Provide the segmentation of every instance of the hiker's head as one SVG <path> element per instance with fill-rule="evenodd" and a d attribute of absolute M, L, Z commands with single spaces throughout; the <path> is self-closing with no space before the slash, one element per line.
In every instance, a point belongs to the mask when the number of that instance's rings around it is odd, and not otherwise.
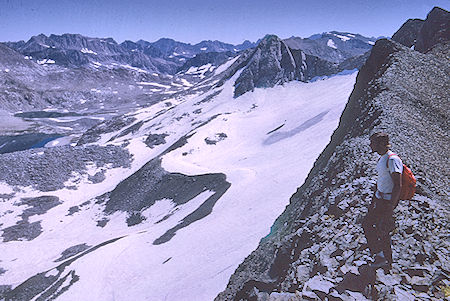
<path fill-rule="evenodd" d="M 389 149 L 390 147 L 388 134 L 383 132 L 377 132 L 370 136 L 370 146 L 372 150 L 373 151 L 378 153 L 381 155 L 385 154 Z"/>

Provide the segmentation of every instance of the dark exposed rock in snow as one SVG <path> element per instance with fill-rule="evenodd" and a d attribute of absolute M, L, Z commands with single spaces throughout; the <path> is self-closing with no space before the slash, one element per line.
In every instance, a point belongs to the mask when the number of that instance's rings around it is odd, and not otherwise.
<path fill-rule="evenodd" d="M 104 147 L 93 145 L 77 147 L 65 146 L 41 149 L 36 149 L 5 154 L 0 155 L 0 180 L 15 186 L 26 186 L 30 185 L 42 191 L 51 191 L 64 188 L 65 182 L 72 178 L 74 173 L 84 174 L 87 173 L 87 165 L 93 163 L 100 168 L 108 164 L 112 164 L 112 167 L 130 167 L 131 157 L 128 151 L 120 147 L 111 145 Z M 100 180 L 99 175 L 93 179 Z"/>
<path fill-rule="evenodd" d="M 33 198 L 28 198 L 22 199 L 20 203 L 17 204 L 18 206 L 27 205 L 31 207 L 23 211 L 22 216 L 23 219 L 28 219 L 28 217 L 35 215 L 41 215 L 45 213 L 50 209 L 60 204 L 61 204 L 58 197 L 54 196 L 43 196 L 39 197 Z"/>
<path fill-rule="evenodd" d="M 80 278 L 70 266 L 74 262 L 86 255 L 102 247 L 115 242 L 124 237 L 119 237 L 104 242 L 89 249 L 71 258 L 66 260 L 55 268 L 44 272 L 39 273 L 31 277 L 13 289 L 7 287 L 2 291 L 0 286 L 0 296 L 6 300 L 31 300 L 35 298 L 38 300 L 53 300 L 68 290 L 73 284 L 77 282 Z"/>
<path fill-rule="evenodd" d="M 42 233 L 42 228 L 39 221 L 31 223 L 26 219 L 23 219 L 12 226 L 2 229 L 3 232 L 2 236 L 3 238 L 3 242 L 13 241 L 18 240 L 32 240 L 37 237 Z"/>
<path fill-rule="evenodd" d="M 158 145 L 164 144 L 166 143 L 165 138 L 168 135 L 166 134 L 149 134 L 146 139 L 145 142 L 146 145 L 151 148 Z"/>
<path fill-rule="evenodd" d="M 91 128 L 82 135 L 76 145 L 81 145 L 89 143 L 95 142 L 100 139 L 101 135 L 117 131 L 132 124 L 135 120 L 137 119 L 133 117 L 129 117 L 125 118 L 121 116 L 118 116 L 111 119 L 101 123 Z"/>
<path fill-rule="evenodd" d="M 92 247 L 86 244 L 79 244 L 74 246 L 73 246 L 63 251 L 60 258 L 56 259 L 55 262 L 59 262 L 65 260 L 90 248 Z"/>
<path fill-rule="evenodd" d="M 290 203 L 272 227 L 270 235 L 261 240 L 259 247 L 237 268 L 226 289 L 215 300 L 325 300 L 366 300 L 393 300 L 422 296 L 428 300 L 441 300 L 445 298 L 443 290 L 448 287 L 450 254 L 448 250 L 448 238 L 450 234 L 448 197 L 450 184 L 445 164 L 449 150 L 448 123 L 450 109 L 448 100 L 450 64 L 448 60 L 449 46 L 442 43 L 424 55 L 395 42 L 383 39 L 376 42 L 369 58 L 358 74 L 357 82 L 330 143 L 319 157 L 305 182 L 291 198 Z M 394 263 L 391 271 L 375 270 L 370 265 L 371 259 L 360 223 L 372 196 L 375 183 L 375 167 L 378 157 L 370 152 L 368 141 L 371 134 L 379 129 L 390 133 L 393 149 L 414 172 L 418 180 L 417 195 L 410 201 L 401 201 L 395 211 L 396 227 L 393 236 L 393 251 Z"/>
<path fill-rule="evenodd" d="M 100 197 L 99 202 L 106 201 L 104 210 L 106 214 L 111 214 L 117 211 L 128 212 L 129 216 L 127 220 L 128 227 L 141 223 L 146 218 L 141 214 L 144 210 L 149 208 L 154 205 L 157 201 L 170 198 L 175 208 L 190 201 L 202 193 L 208 191 L 215 192 L 211 196 L 206 199 L 199 207 L 186 217 L 177 225 L 155 240 L 154 244 L 160 244 L 166 242 L 172 238 L 178 230 L 210 214 L 217 200 L 227 191 L 231 184 L 227 182 L 224 174 L 209 174 L 189 176 L 178 173 L 170 173 L 164 170 L 160 165 L 160 159 L 157 158 L 150 161 L 134 174 L 123 181 L 112 191 Z"/>
<path fill-rule="evenodd" d="M 29 221 L 29 216 L 40 215 L 45 214 L 49 210 L 57 205 L 61 204 L 58 197 L 54 196 L 40 196 L 42 197 L 30 198 L 25 198 L 15 205 L 19 206 L 26 205 L 30 208 L 25 209 L 21 215 L 22 219 L 14 225 L 7 228 L 2 229 L 3 231 L 2 237 L 4 242 L 22 239 L 31 240 L 39 236 L 42 232 L 42 228 L 39 221 L 31 223 Z"/>

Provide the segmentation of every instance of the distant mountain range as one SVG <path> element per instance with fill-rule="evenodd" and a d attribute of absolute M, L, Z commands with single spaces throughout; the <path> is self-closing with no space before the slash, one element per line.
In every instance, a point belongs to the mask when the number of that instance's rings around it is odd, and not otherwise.
<path fill-rule="evenodd" d="M 189 65 L 193 65 L 189 61 L 198 55 L 203 58 L 193 60 L 205 62 L 205 53 L 228 53 L 227 57 L 231 57 L 244 50 L 256 47 L 261 40 L 255 43 L 248 41 L 238 45 L 229 44 L 218 41 L 203 41 L 194 45 L 164 38 L 152 43 L 142 40 L 134 42 L 128 40 L 119 44 L 111 38 L 91 38 L 77 34 L 49 35 L 40 34 L 31 38 L 27 41 L 8 42 L 4 44 L 39 64 L 54 64 L 66 67 L 84 67 L 89 66 L 97 68 L 101 65 L 125 64 L 148 71 L 162 73 L 173 74 Z M 287 46 L 296 50 L 301 49 L 306 53 L 334 63 L 340 63 L 349 58 L 360 55 L 370 50 L 376 39 L 364 37 L 358 34 L 344 33 L 333 31 L 333 32 L 314 35 L 306 39 L 294 37 L 284 40 Z M 209 60 L 216 61 L 215 55 L 208 55 Z"/>
<path fill-rule="evenodd" d="M 292 37 L 284 40 L 274 35 L 268 35 L 255 43 L 246 41 L 238 46 L 217 41 L 203 41 L 194 45 L 164 38 L 152 43 L 141 40 L 136 42 L 126 41 L 120 44 L 110 38 L 90 38 L 79 34 L 47 35 L 42 34 L 34 36 L 27 41 L 0 43 L 0 71 L 4 72 L 4 76 L 0 79 L 0 108 L 12 111 L 40 109 L 49 106 L 56 106 L 70 110 L 84 109 L 129 107 L 130 103 L 152 103 L 176 93 L 184 93 L 189 89 L 197 89 L 194 85 L 203 86 L 206 90 L 213 85 L 221 85 L 243 68 L 243 72 L 236 81 L 234 96 L 237 97 L 255 88 L 268 87 L 294 80 L 307 82 L 320 77 L 333 75 L 345 70 L 359 69 L 367 58 L 375 39 L 359 35 L 334 31 L 329 33 L 318 34 L 306 39 Z"/>
<path fill-rule="evenodd" d="M 307 54 L 319 57 L 328 61 L 336 63 L 340 63 L 352 57 L 364 54 L 365 53 L 370 50 L 375 43 L 376 39 L 374 38 L 368 38 L 358 34 L 333 31 L 320 34 L 317 34 L 305 39 L 296 37 L 292 37 L 284 41 L 291 49 L 300 49 Z"/>
<path fill-rule="evenodd" d="M 164 38 L 152 43 L 141 40 L 136 42 L 128 41 L 119 44 L 111 38 L 91 38 L 77 34 L 49 35 L 40 34 L 31 38 L 26 42 L 22 41 L 4 43 L 9 47 L 41 64 L 53 63 L 66 67 L 95 66 L 117 64 L 126 64 L 149 71 L 172 74 L 189 59 L 201 53 L 212 52 L 223 52 L 228 51 L 235 53 L 257 45 L 247 41 L 239 45 L 232 45 L 217 41 L 203 41 L 194 45 L 180 42 L 170 39 Z"/>

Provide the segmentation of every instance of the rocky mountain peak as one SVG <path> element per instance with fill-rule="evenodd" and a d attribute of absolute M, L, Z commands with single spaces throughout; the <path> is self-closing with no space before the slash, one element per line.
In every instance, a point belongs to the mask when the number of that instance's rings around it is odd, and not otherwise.
<path fill-rule="evenodd" d="M 250 49 L 241 54 L 239 58 L 231 67 L 225 75 L 225 79 L 229 78 L 242 68 L 242 72 L 235 82 L 235 89 L 234 96 L 238 97 L 248 91 L 252 91 L 256 88 L 265 87 L 272 87 L 278 84 L 283 84 L 290 81 L 295 80 L 306 82 L 316 77 L 325 76 L 337 73 L 344 70 L 353 70 L 359 68 L 363 63 L 367 57 L 356 54 L 349 55 L 349 59 L 345 60 L 340 64 L 328 61 L 320 56 L 311 55 L 301 49 L 292 46 L 292 40 L 281 40 L 277 35 L 266 35 L 254 49 Z"/>
<path fill-rule="evenodd" d="M 416 50 L 423 53 L 427 52 L 436 45 L 440 43 L 444 43 L 449 41 L 450 34 L 449 30 L 450 24 L 450 13 L 442 8 L 436 7 L 426 16 L 428 17 L 424 20 L 418 19 L 411 19 L 404 23 L 401 27 L 392 37 L 393 40 L 402 44 L 408 47 L 412 47 Z"/>
<path fill-rule="evenodd" d="M 420 52 L 424 53 L 428 51 L 434 46 L 439 43 L 445 42 L 450 39 L 450 13 L 442 8 L 436 7 L 428 14 L 418 35 L 416 44 L 415 49 Z"/>
<path fill-rule="evenodd" d="M 400 28 L 392 37 L 392 41 L 393 40 L 402 44 L 406 46 L 407 47 L 411 47 L 415 44 L 416 40 L 421 28 L 422 28 L 424 21 L 425 20 L 417 19 L 408 19 Z"/>
<path fill-rule="evenodd" d="M 244 69 L 235 83 L 235 97 L 239 96 L 248 91 L 252 90 L 256 87 L 272 87 L 276 84 L 278 84 L 293 80 L 296 76 L 296 63 L 288 47 L 280 38 L 275 35 L 266 35 L 252 52 L 252 53 Z"/>

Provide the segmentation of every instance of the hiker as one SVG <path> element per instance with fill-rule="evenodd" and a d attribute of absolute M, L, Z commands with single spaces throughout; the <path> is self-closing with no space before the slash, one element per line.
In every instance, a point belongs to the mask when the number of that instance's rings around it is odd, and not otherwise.
<path fill-rule="evenodd" d="M 377 188 L 367 213 L 363 220 L 362 224 L 367 241 L 368 246 L 371 252 L 375 257 L 372 267 L 391 267 L 393 261 L 392 258 L 391 239 L 390 232 L 394 230 L 395 224 L 393 212 L 399 201 L 402 182 L 403 163 L 399 157 L 390 151 L 389 137 L 387 133 L 377 132 L 370 137 L 370 146 L 373 151 L 381 155 L 376 167 L 378 173 L 377 184 Z"/>

